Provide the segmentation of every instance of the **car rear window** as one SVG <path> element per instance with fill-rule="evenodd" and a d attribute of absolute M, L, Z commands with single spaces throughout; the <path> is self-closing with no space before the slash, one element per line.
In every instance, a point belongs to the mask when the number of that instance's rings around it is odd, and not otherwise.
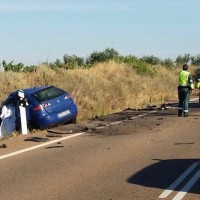
<path fill-rule="evenodd" d="M 60 96 L 64 94 L 66 92 L 60 89 L 55 87 L 50 87 L 52 88 L 47 88 L 42 90 L 38 92 L 33 94 L 34 97 L 40 102 L 50 100 Z"/>

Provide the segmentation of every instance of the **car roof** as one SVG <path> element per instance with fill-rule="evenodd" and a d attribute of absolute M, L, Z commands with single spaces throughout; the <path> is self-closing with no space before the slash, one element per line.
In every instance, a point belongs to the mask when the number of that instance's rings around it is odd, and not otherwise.
<path fill-rule="evenodd" d="M 24 95 L 30 95 L 44 89 L 49 88 L 54 86 L 39 86 L 37 87 L 28 88 L 20 89 L 21 90 L 26 94 Z M 16 95 L 19 90 L 15 91 L 11 93 L 12 95 Z"/>
<path fill-rule="evenodd" d="M 23 90 L 25 94 L 32 94 L 41 90 L 51 87 L 54 87 L 52 86 L 40 86 L 31 88 L 20 89 Z"/>
<path fill-rule="evenodd" d="M 36 87 L 33 87 L 31 88 L 19 89 L 23 91 L 24 91 L 25 96 L 30 96 L 30 95 L 35 93 L 41 90 L 48 88 L 55 87 L 53 86 L 40 86 Z M 8 101 L 9 103 L 9 99 L 18 95 L 18 91 L 20 90 L 16 90 L 17 91 L 14 91 L 10 93 L 8 98 L 4 101 L 4 103 Z"/>

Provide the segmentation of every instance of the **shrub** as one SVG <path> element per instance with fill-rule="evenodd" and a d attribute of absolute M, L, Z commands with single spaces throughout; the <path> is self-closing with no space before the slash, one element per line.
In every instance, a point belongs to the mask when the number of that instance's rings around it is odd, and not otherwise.
<path fill-rule="evenodd" d="M 165 60 L 161 62 L 161 65 L 170 69 L 170 68 L 174 68 L 175 66 L 174 61 L 168 58 L 169 59 L 165 59 Z"/>
<path fill-rule="evenodd" d="M 194 57 L 191 57 L 191 61 L 193 65 L 200 66 L 200 54 Z"/>
<path fill-rule="evenodd" d="M 137 74 L 144 75 L 153 75 L 153 71 L 150 65 L 149 65 L 145 62 L 142 60 L 137 58 L 137 57 L 130 55 L 128 56 L 124 56 L 126 57 L 122 56 L 117 58 L 117 61 L 121 63 L 125 63 L 130 65 L 135 71 L 136 69 Z"/>
<path fill-rule="evenodd" d="M 76 56 L 77 55 L 72 55 L 72 56 L 65 54 L 63 58 L 64 63 L 65 67 L 65 68 L 70 69 L 76 68 L 82 66 L 84 66 L 84 58 Z"/>
<path fill-rule="evenodd" d="M 150 56 L 144 56 L 141 58 L 140 59 L 145 62 L 151 65 L 157 65 L 161 63 L 161 60 L 158 58 L 152 55 Z"/>
<path fill-rule="evenodd" d="M 115 50 L 112 48 L 109 48 L 105 49 L 105 50 L 101 52 L 95 51 L 92 53 L 90 55 L 86 60 L 86 64 L 88 65 L 92 65 L 96 63 L 107 62 L 105 61 L 113 60 L 119 56 L 119 53 Z"/>

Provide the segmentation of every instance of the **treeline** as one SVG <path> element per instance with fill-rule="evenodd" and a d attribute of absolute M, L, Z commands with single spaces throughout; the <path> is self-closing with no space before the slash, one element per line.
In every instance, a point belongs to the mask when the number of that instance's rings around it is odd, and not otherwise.
<path fill-rule="evenodd" d="M 90 54 L 87 58 L 80 57 L 75 55 L 70 55 L 66 54 L 64 55 L 62 61 L 61 59 L 57 59 L 53 62 L 48 63 L 48 62 L 41 63 L 46 65 L 52 69 L 62 68 L 64 69 L 87 68 L 93 67 L 95 64 L 113 60 L 118 63 L 127 63 L 131 65 L 135 70 L 136 68 L 137 73 L 143 74 L 146 73 L 151 73 L 150 65 L 151 66 L 162 66 L 168 68 L 174 68 L 184 64 L 185 63 L 191 63 L 191 64 L 196 66 L 200 66 L 200 54 L 196 56 L 191 56 L 190 54 L 186 54 L 183 56 L 179 55 L 173 62 L 173 60 L 169 58 L 165 59 L 164 60 L 152 55 L 150 56 L 144 56 L 140 58 L 137 57 L 133 55 L 124 56 L 119 54 L 119 52 L 112 48 L 108 48 L 103 51 L 95 51 Z M 14 64 L 14 61 L 7 63 L 4 59 L 0 65 L 4 68 L 4 71 L 23 72 L 31 72 L 35 70 L 36 70 L 37 66 L 34 65 L 26 66 L 22 63 Z"/>

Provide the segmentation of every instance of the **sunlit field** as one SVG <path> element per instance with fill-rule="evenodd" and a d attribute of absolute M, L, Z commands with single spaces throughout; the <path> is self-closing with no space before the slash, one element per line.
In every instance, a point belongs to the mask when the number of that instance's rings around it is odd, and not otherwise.
<path fill-rule="evenodd" d="M 1 84 L 0 102 L 1 102 L 6 98 L 8 94 L 14 90 L 42 85 L 53 85 L 61 88 L 69 92 L 78 106 L 79 113 L 78 116 L 78 121 L 86 120 L 95 116 L 107 115 L 107 114 L 120 111 L 127 108 L 139 108 L 144 107 L 149 104 L 157 104 L 165 102 L 171 98 L 177 98 L 178 73 L 180 69 L 174 68 L 170 70 L 159 66 L 152 68 L 153 74 L 140 75 L 131 67 L 125 64 L 120 64 L 113 62 L 100 63 L 93 67 L 88 69 L 73 69 L 69 70 L 63 69 L 51 69 L 44 65 L 38 67 L 34 72 L 24 73 L 4 72 L 0 72 Z"/>

